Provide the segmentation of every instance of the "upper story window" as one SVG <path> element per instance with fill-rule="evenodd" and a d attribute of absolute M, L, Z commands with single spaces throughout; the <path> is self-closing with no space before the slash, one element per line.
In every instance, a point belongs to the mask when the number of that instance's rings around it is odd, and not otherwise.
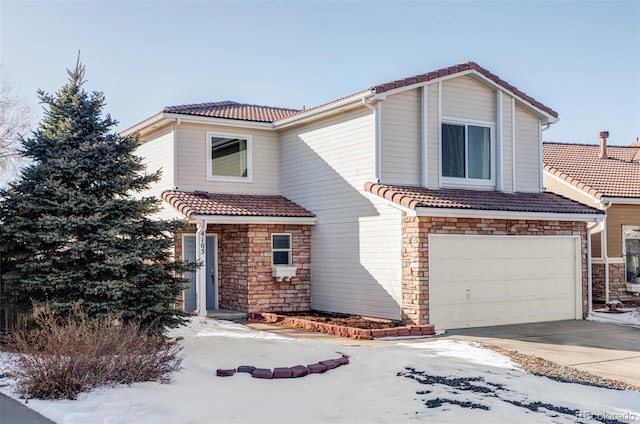
<path fill-rule="evenodd" d="M 207 132 L 207 179 L 213 181 L 221 181 L 252 182 L 252 141 L 250 135 L 227 134 L 221 133 Z"/>
<path fill-rule="evenodd" d="M 490 126 L 472 124 L 442 123 L 442 130 L 441 148 L 442 156 L 442 178 L 445 183 L 467 185 L 490 185 L 494 184 L 492 133 Z"/>
<path fill-rule="evenodd" d="M 292 263 L 291 234 L 287 233 L 280 234 L 272 234 L 272 265 L 280 265 L 291 266 Z"/>

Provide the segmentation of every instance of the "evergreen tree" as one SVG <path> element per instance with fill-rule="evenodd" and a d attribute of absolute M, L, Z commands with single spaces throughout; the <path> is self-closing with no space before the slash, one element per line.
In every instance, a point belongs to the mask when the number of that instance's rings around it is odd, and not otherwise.
<path fill-rule="evenodd" d="M 179 325 L 183 314 L 174 307 L 177 295 L 183 290 L 185 281 L 179 275 L 194 268 L 194 264 L 174 260 L 170 254 L 175 235 L 186 224 L 182 221 L 154 221 L 148 217 L 159 209 L 159 200 L 151 197 L 137 198 L 133 196 L 160 178 L 160 171 L 148 175 L 140 158 L 133 154 L 138 144 L 137 138 L 132 136 L 123 137 L 111 131 L 117 123 L 108 115 L 102 116 L 105 100 L 103 92 L 87 93 L 83 87 L 85 70 L 79 59 L 74 70 L 67 70 L 70 79 L 54 96 L 38 90 L 39 98 L 45 106 L 44 117 L 30 138 L 22 140 L 22 153 L 30 162 L 18 179 L 0 192 L 0 215 L 1 229 L 0 254 L 3 260 L 2 276 L 6 293 L 17 307 L 30 310 L 33 301 L 39 304 L 48 304 L 55 310 L 66 314 L 78 300 L 88 316 L 120 315 L 124 321 L 136 320 L 156 331 Z"/>

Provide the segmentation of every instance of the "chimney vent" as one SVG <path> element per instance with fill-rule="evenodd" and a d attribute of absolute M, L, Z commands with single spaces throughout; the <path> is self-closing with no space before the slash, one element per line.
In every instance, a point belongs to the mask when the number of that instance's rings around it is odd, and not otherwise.
<path fill-rule="evenodd" d="M 607 146 L 607 139 L 609 136 L 609 132 L 607 131 L 602 131 L 599 133 L 600 141 L 600 151 L 599 158 L 604 159 L 608 159 Z"/>

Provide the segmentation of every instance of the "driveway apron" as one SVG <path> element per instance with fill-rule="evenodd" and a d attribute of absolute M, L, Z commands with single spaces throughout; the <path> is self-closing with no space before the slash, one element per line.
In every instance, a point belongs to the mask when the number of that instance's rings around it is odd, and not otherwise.
<path fill-rule="evenodd" d="M 640 329 L 621 325 L 578 320 L 561 321 L 449 330 L 442 336 L 458 340 L 474 341 L 486 344 L 498 346 L 525 354 L 534 355 L 561 364 L 609 378 L 618 380 L 640 386 Z"/>

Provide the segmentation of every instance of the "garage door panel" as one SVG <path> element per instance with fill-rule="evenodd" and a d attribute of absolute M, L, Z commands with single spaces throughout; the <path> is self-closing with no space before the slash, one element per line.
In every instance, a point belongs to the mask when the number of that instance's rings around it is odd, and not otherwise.
<path fill-rule="evenodd" d="M 448 306 L 462 302 L 466 304 L 483 303 L 507 300 L 506 282 L 502 281 L 496 281 L 480 283 L 476 281 L 463 281 L 461 282 L 454 282 L 444 285 L 435 285 L 430 291 L 430 296 L 436 304 Z"/>
<path fill-rule="evenodd" d="M 477 304 L 472 306 L 452 305 L 449 310 L 449 319 L 452 326 L 448 328 L 464 328 L 470 318 L 479 323 L 479 326 L 499 325 L 502 319 L 507 313 L 507 308 L 506 304 L 494 303 L 490 303 L 486 304 Z"/>
<path fill-rule="evenodd" d="M 547 318 L 542 321 L 549 321 L 575 319 L 575 316 L 565 306 L 567 301 L 572 301 L 574 298 L 558 298 L 560 299 L 550 301 L 547 299 L 535 300 L 531 300 L 524 302 L 513 302 L 508 304 L 508 313 L 514 323 L 540 322 L 540 316 L 543 315 Z"/>
<path fill-rule="evenodd" d="M 580 302 L 581 290 L 576 290 L 580 285 L 580 245 L 574 236 L 486 236 L 430 235 L 429 240 L 429 284 L 430 322 L 440 329 L 456 328 L 569 319 L 575 319 Z"/>
<path fill-rule="evenodd" d="M 461 256 L 456 258 L 442 259 L 439 260 L 441 266 L 429 270 L 431 278 L 438 280 L 445 280 L 450 282 L 461 281 L 489 281 L 497 279 L 501 279 L 503 275 L 507 272 L 507 263 L 497 263 L 492 266 L 488 266 L 487 259 L 482 259 L 472 258 L 464 259 L 464 263 L 461 267 Z"/>
<path fill-rule="evenodd" d="M 506 298 L 511 300 L 516 299 L 520 300 L 529 299 L 550 298 L 550 293 L 554 293 L 553 297 L 559 297 L 574 296 L 575 289 L 573 285 L 566 284 L 566 280 L 558 279 L 538 280 L 531 279 L 527 280 L 512 281 L 510 284 L 505 284 L 507 291 Z"/>
<path fill-rule="evenodd" d="M 574 241 L 572 237 L 547 237 L 543 236 L 521 237 L 514 236 L 512 237 L 507 237 L 507 258 L 537 259 L 548 258 L 550 259 L 560 257 L 567 259 L 573 258 L 574 246 Z"/>
<path fill-rule="evenodd" d="M 511 259 L 506 262 L 506 277 L 513 279 L 522 279 L 529 278 L 533 275 L 537 280 L 544 279 L 551 279 L 555 278 L 572 279 L 575 273 L 575 267 L 573 258 L 565 259 L 557 258 L 540 260 L 540 259 L 527 258 L 525 259 Z"/>
<path fill-rule="evenodd" d="M 458 259 L 462 257 L 467 258 L 472 257 L 480 259 L 488 259 L 498 257 L 506 257 L 508 246 L 504 245 L 488 244 L 483 240 L 479 239 L 468 239 L 466 243 L 462 244 L 453 239 L 444 239 L 440 242 L 442 247 L 434 251 L 430 251 L 429 254 L 431 259 L 451 259 L 451 252 L 456 252 Z"/>

